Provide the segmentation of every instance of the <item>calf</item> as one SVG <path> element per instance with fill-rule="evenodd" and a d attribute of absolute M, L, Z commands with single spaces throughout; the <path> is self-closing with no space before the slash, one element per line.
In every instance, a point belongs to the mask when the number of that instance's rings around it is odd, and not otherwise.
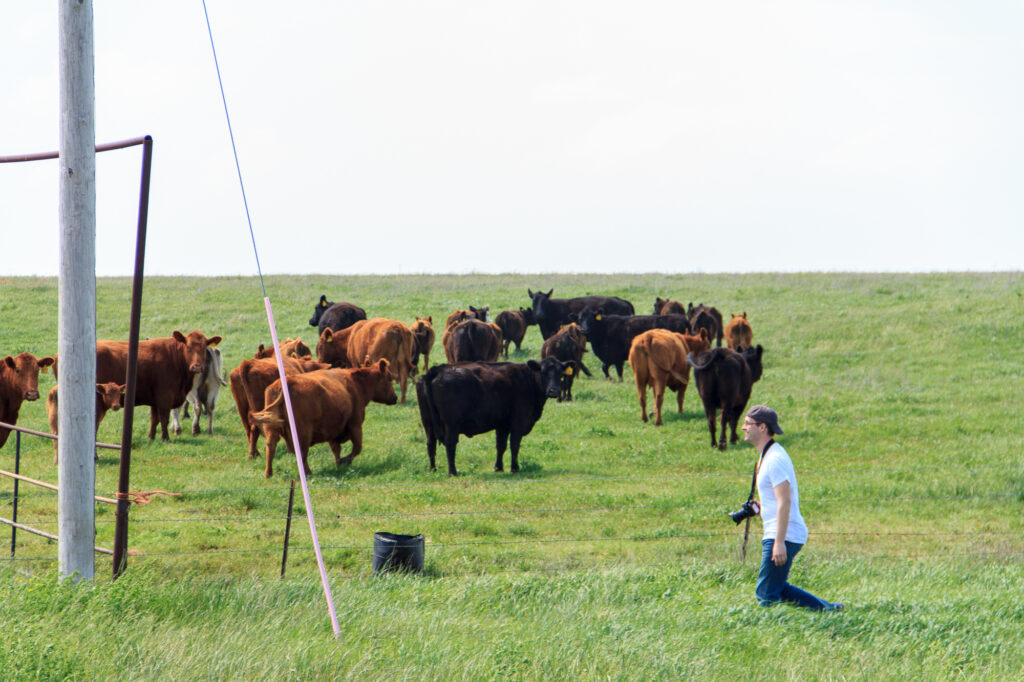
<path fill-rule="evenodd" d="M 502 311 L 495 317 L 495 322 L 501 330 L 504 339 L 503 344 L 503 356 L 508 359 L 510 343 L 515 343 L 516 351 L 519 351 L 528 326 L 537 324 L 532 309 L 527 309 L 520 307 L 518 311 Z"/>
<path fill-rule="evenodd" d="M 528 293 L 531 299 L 533 312 L 543 338 L 547 339 L 555 333 L 564 325 L 576 320 L 569 316 L 574 313 L 578 315 L 588 306 L 595 309 L 603 307 L 606 313 L 621 315 L 635 315 L 635 310 L 631 302 L 617 297 L 603 296 L 589 296 L 566 299 L 557 299 L 551 298 L 553 289 L 546 293 L 540 291 L 534 292 L 528 289 Z"/>
<path fill-rule="evenodd" d="M 483 322 L 488 322 L 487 318 L 489 310 L 488 306 L 480 307 L 469 306 L 467 310 L 456 310 L 447 317 L 445 324 L 446 329 L 454 328 L 454 325 L 467 319 L 477 319 Z"/>
<path fill-rule="evenodd" d="M 664 315 L 675 314 L 687 316 L 686 308 L 678 301 L 663 299 L 656 296 L 653 312 L 654 315 Z"/>
<path fill-rule="evenodd" d="M 725 329 L 725 337 L 729 348 L 734 350 L 741 351 L 752 346 L 752 328 L 748 321 L 746 311 L 741 315 L 733 315 L 731 320 Z"/>
<path fill-rule="evenodd" d="M 496 434 L 496 452 L 495 471 L 503 471 L 503 454 L 511 443 L 511 473 L 519 470 L 518 454 L 521 440 L 541 417 L 546 399 L 559 397 L 561 378 L 572 366 L 549 356 L 539 363 L 531 360 L 524 364 L 510 363 L 473 363 L 435 366 L 415 382 L 421 419 L 427 440 L 427 450 L 431 471 L 436 469 L 436 448 L 438 440 L 442 441 L 446 450 L 449 476 L 456 476 L 455 457 L 459 434 L 470 437 L 494 430 Z"/>
<path fill-rule="evenodd" d="M 594 309 L 587 307 L 579 315 L 580 325 L 594 353 L 602 362 L 602 368 L 606 378 L 610 378 L 608 368 L 614 364 L 620 381 L 623 377 L 623 366 L 628 358 L 629 351 L 633 338 L 645 331 L 656 328 L 660 328 L 679 333 L 689 332 L 689 324 L 684 316 L 674 315 L 658 315 L 630 316 L 610 315 L 601 307 Z"/>
<path fill-rule="evenodd" d="M 265 393 L 267 387 L 280 377 L 276 359 L 257 359 L 247 358 L 229 373 L 229 386 L 247 439 L 249 460 L 256 457 L 260 432 L 259 426 L 252 422 L 250 416 L 252 412 L 263 410 Z M 329 369 L 332 365 L 325 363 L 319 363 L 308 357 L 296 358 L 285 356 L 282 360 L 286 377 L 322 369 Z"/>
<path fill-rule="evenodd" d="M 328 328 L 337 331 L 350 327 L 358 321 L 368 319 L 365 310 L 355 304 L 344 302 L 338 303 L 327 301 L 326 296 L 322 295 L 314 310 L 314 314 L 309 321 L 310 326 L 318 327 L 318 335 L 323 333 L 324 329 Z"/>
<path fill-rule="evenodd" d="M 112 382 L 96 384 L 95 419 L 95 427 L 97 432 L 100 424 L 108 410 L 118 411 L 122 406 L 125 385 Z M 46 408 L 51 433 L 58 436 L 59 421 L 58 386 L 54 386 L 47 395 Z M 54 464 L 58 464 L 58 441 L 54 439 Z M 98 461 L 98 455 L 94 455 L 94 460 Z"/>
<path fill-rule="evenodd" d="M 496 361 L 500 352 L 501 342 L 492 326 L 477 319 L 468 319 L 453 326 L 448 337 L 448 342 L 445 348 L 447 358 L 450 363 L 481 361 L 491 362 Z"/>
<path fill-rule="evenodd" d="M 387 360 L 382 359 L 371 367 L 352 369 L 329 369 L 288 377 L 289 391 L 304 471 L 311 474 L 308 462 L 309 447 L 319 443 L 327 442 L 335 458 L 336 465 L 349 464 L 362 450 L 362 429 L 366 407 L 372 401 L 393 406 L 397 400 Z M 272 477 L 272 463 L 278 441 L 284 437 L 289 453 L 296 453 L 284 402 L 281 384 L 278 379 L 265 390 L 265 409 L 251 414 L 252 420 L 258 424 L 262 424 L 267 433 L 265 477 Z M 348 456 L 341 458 L 341 444 L 348 441 L 352 442 L 352 450 Z"/>
<path fill-rule="evenodd" d="M 208 416 L 208 436 L 213 434 L 212 427 L 217 398 L 221 386 L 228 386 L 228 382 L 224 380 L 222 372 L 223 365 L 220 350 L 216 348 L 207 348 L 207 357 L 202 372 L 194 376 L 192 388 L 186 396 L 185 409 L 185 418 L 188 418 L 188 405 L 193 407 L 192 424 L 192 435 L 199 435 L 200 431 L 199 423 L 201 415 L 205 412 Z M 181 433 L 179 418 L 180 408 L 174 408 L 171 413 L 172 423 L 172 430 L 176 435 Z"/>
<path fill-rule="evenodd" d="M 312 357 L 311 349 L 301 340 L 301 336 L 293 339 L 289 338 L 279 344 L 283 355 L 293 357 Z M 258 359 L 271 358 L 275 356 L 275 351 L 273 346 L 266 348 L 264 344 L 260 344 L 254 358 Z"/>
<path fill-rule="evenodd" d="M 423 358 L 423 371 L 425 372 L 428 368 L 429 354 L 435 342 L 435 334 L 432 324 L 432 315 L 425 318 L 417 317 L 415 324 L 410 328 L 413 334 L 414 340 L 413 352 L 411 360 L 414 367 L 418 364 L 419 355 L 422 354 Z"/>
<path fill-rule="evenodd" d="M 48 367 L 54 365 L 55 359 L 51 356 L 37 358 L 30 353 L 24 352 L 16 356 L 7 356 L 0 360 L 0 422 L 16 425 L 22 401 L 33 401 L 39 399 L 38 386 L 38 378 L 40 371 L 46 372 Z M 0 427 L 0 449 L 4 446 L 10 434 L 10 429 Z"/>
<path fill-rule="evenodd" d="M 694 374 L 704 406 L 711 438 L 711 445 L 723 451 L 727 448 L 726 439 L 726 425 L 731 427 L 730 443 L 738 442 L 737 423 L 749 400 L 753 383 L 761 379 L 763 347 L 759 345 L 754 348 L 747 348 L 742 353 L 726 348 L 718 348 L 696 355 L 690 352 L 686 358 L 694 368 Z M 716 412 L 720 409 L 722 413 L 720 439 L 716 442 Z"/>
<path fill-rule="evenodd" d="M 583 355 L 586 351 L 586 340 L 579 325 L 574 322 L 564 326 L 555 334 L 544 341 L 541 351 L 541 358 L 554 357 L 566 363 L 574 363 L 573 369 L 562 377 L 561 390 L 558 401 L 572 401 L 572 386 L 575 378 L 581 370 L 588 376 L 592 376 L 582 362 Z"/>
<path fill-rule="evenodd" d="M 682 415 L 685 393 L 690 377 L 690 365 L 686 358 L 688 353 L 700 353 L 709 349 L 710 345 L 705 331 L 701 330 L 698 336 L 680 334 L 662 329 L 653 329 L 642 333 L 633 339 L 629 355 L 629 363 L 633 371 L 640 404 L 642 421 L 648 422 L 646 395 L 648 385 L 652 388 L 655 404 L 655 426 L 662 426 L 662 407 L 666 387 L 677 393 L 678 412 Z"/>
<path fill-rule="evenodd" d="M 707 331 L 709 339 L 716 339 L 716 347 L 721 347 L 723 335 L 723 325 L 722 316 L 719 310 L 712 306 L 706 306 L 702 303 L 695 307 L 691 301 L 687 309 L 687 316 L 689 319 L 691 328 L 695 331 L 701 327 Z"/>

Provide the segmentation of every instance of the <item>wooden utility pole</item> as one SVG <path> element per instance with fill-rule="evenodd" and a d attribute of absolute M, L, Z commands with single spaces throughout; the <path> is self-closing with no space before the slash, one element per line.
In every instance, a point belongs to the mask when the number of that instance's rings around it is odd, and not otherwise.
<path fill-rule="evenodd" d="M 96 195 L 93 5 L 91 0 L 59 0 L 60 143 L 59 150 L 60 235 L 60 263 L 58 339 L 60 400 L 59 431 L 58 555 L 60 576 L 92 581 L 95 571 L 93 550 L 95 531 L 95 463 L 96 291 L 95 272 Z"/>

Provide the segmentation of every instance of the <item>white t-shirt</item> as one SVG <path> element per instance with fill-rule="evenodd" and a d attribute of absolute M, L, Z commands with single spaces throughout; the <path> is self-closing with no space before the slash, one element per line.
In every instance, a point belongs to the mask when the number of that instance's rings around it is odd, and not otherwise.
<path fill-rule="evenodd" d="M 757 484 L 764 530 L 763 539 L 776 539 L 778 504 L 773 488 L 787 480 L 790 484 L 791 500 L 789 519 L 785 541 L 803 544 L 807 542 L 808 532 L 799 509 L 799 495 L 795 471 L 787 453 L 781 445 L 773 443 L 765 454 L 758 469 Z"/>

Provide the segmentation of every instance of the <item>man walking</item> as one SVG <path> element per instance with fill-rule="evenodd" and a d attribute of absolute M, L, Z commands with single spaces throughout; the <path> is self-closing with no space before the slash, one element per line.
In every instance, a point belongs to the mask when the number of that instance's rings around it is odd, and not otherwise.
<path fill-rule="evenodd" d="M 760 404 L 749 409 L 742 427 L 746 441 L 751 443 L 760 454 L 756 477 L 756 482 L 764 531 L 762 560 L 755 593 L 761 606 L 769 606 L 776 602 L 782 601 L 817 610 L 842 610 L 842 604 L 827 602 L 787 582 L 793 560 L 807 539 L 807 528 L 799 510 L 799 495 L 794 467 L 785 449 L 773 440 L 773 436 L 783 434 L 775 410 Z"/>

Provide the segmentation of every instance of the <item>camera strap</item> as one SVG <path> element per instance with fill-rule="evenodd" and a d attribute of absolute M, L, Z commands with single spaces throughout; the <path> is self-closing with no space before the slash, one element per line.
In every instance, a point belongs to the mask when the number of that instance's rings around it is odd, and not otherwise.
<path fill-rule="evenodd" d="M 748 502 L 753 500 L 756 487 L 757 476 L 761 464 L 767 451 L 774 443 L 774 439 L 770 439 L 763 449 L 754 469 L 752 477 L 751 490 L 748 498 Z M 750 517 L 746 517 L 744 534 L 741 552 L 741 561 L 745 561 L 746 551 L 749 535 L 749 530 L 751 521 Z"/>

